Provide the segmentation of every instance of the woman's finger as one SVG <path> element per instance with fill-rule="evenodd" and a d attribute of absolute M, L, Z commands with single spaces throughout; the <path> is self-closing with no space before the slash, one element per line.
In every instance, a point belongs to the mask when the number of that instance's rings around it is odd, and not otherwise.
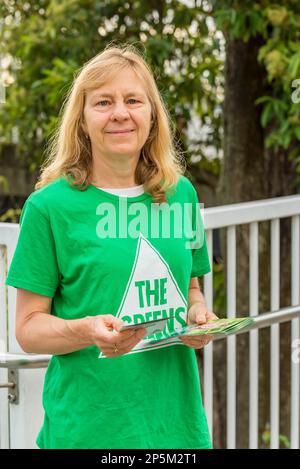
<path fill-rule="evenodd" d="M 180 337 L 183 343 L 191 347 L 196 348 L 201 348 L 205 346 L 213 339 L 213 335 L 209 334 L 211 335 L 207 335 L 196 338 L 186 337 L 187 336 Z"/>
<path fill-rule="evenodd" d="M 116 342 L 118 348 L 121 349 L 126 349 L 127 347 L 131 347 L 131 348 L 137 344 L 144 336 L 145 338 L 146 330 L 147 329 L 137 329 L 139 330 L 133 332 L 133 334 L 129 337 L 118 342 Z"/>
<path fill-rule="evenodd" d="M 132 348 L 140 342 L 143 337 L 145 337 L 146 331 L 145 329 L 139 329 L 139 330 L 133 333 L 132 336 L 124 340 L 116 342 L 112 344 L 106 344 L 103 348 L 103 345 L 101 349 L 104 354 L 108 357 L 114 357 L 122 355 L 129 352 Z M 115 351 L 115 346 L 117 349 L 116 353 Z"/>

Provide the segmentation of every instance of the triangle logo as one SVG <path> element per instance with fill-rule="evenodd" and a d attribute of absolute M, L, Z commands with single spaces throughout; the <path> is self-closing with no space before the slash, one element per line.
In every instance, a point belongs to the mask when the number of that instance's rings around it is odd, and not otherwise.
<path fill-rule="evenodd" d="M 116 316 L 128 324 L 139 324 L 147 321 L 175 316 L 167 322 L 164 331 L 144 337 L 128 354 L 137 353 L 173 345 L 176 344 L 184 345 L 178 338 L 170 343 L 163 344 L 157 343 L 149 343 L 155 338 L 166 338 L 175 328 L 179 328 L 186 324 L 187 310 L 187 302 L 178 285 L 167 262 L 149 240 L 140 233 L 137 244 L 135 258 L 130 276 L 126 287 Z M 98 358 L 105 358 L 105 355 L 101 352 Z"/>

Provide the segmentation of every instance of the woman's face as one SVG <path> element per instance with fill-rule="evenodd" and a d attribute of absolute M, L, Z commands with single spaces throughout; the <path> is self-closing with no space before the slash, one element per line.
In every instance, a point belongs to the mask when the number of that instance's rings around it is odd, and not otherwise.
<path fill-rule="evenodd" d="M 92 147 L 92 151 L 93 155 L 110 158 L 114 156 L 127 155 L 139 158 L 140 152 L 146 141 L 149 134 L 151 122 L 151 106 L 142 82 L 132 69 L 129 68 L 122 71 L 102 86 L 96 89 L 87 92 L 84 110 L 84 130 L 89 135 Z"/>

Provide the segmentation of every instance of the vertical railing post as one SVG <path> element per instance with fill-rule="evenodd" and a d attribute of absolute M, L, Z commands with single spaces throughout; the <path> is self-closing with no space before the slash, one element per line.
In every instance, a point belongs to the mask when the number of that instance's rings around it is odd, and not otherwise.
<path fill-rule="evenodd" d="M 204 405 L 206 413 L 208 425 L 210 430 L 212 441 L 213 439 L 213 344 L 212 342 L 204 348 Z M 204 276 L 204 290 L 206 305 L 208 309 L 213 310 L 213 230 L 207 230 L 206 238 L 211 267 L 211 272 Z"/>
<path fill-rule="evenodd" d="M 280 387 L 279 373 L 280 357 L 279 324 L 271 325 L 271 372 L 270 395 L 270 417 L 271 436 L 270 449 L 276 449 L 279 447 L 279 409 Z M 271 311 L 279 310 L 280 305 L 280 234 L 280 221 L 277 217 L 276 219 L 271 220 Z"/>
<path fill-rule="evenodd" d="M 292 449 L 299 449 L 299 353 L 295 353 L 295 349 L 299 349 L 300 345 L 299 341 L 300 335 L 299 319 L 292 320 L 291 337 L 291 417 L 290 441 Z M 299 305 L 300 301 L 300 215 L 296 215 L 292 217 L 291 234 L 291 302 L 292 306 Z"/>
<path fill-rule="evenodd" d="M 236 447 L 236 336 L 227 337 L 227 449 L 233 449 Z M 236 316 L 236 226 L 229 226 L 227 229 L 227 307 L 227 317 L 232 318 Z"/>
<path fill-rule="evenodd" d="M 0 243 L 0 352 L 4 353 L 8 351 L 8 339 L 7 332 L 8 328 L 7 321 L 7 299 L 5 282 L 7 266 L 7 253 L 6 246 Z M 8 393 L 7 388 L 1 388 L 0 391 L 0 449 L 9 449 L 9 416 Z M 0 368 L 0 383 L 8 383 L 8 374 L 7 369 Z"/>
<path fill-rule="evenodd" d="M 250 332 L 249 374 L 250 372 L 249 381 L 249 448 L 254 449 L 258 449 L 258 374 L 259 352 L 258 331 L 254 330 Z M 250 225 L 249 268 L 250 272 L 249 274 L 250 316 L 254 316 L 258 315 L 258 294 L 259 278 L 258 259 L 259 255 L 258 244 L 258 223 L 253 221 Z"/>

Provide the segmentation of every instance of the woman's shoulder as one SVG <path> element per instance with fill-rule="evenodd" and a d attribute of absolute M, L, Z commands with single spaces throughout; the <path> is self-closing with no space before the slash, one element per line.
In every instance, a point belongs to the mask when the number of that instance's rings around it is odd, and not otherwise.
<path fill-rule="evenodd" d="M 177 196 L 181 198 L 185 196 L 191 197 L 191 196 L 195 195 L 196 191 L 196 190 L 191 181 L 188 177 L 187 175 L 180 174 L 177 181 L 175 193 L 176 195 Z"/>
<path fill-rule="evenodd" d="M 69 183 L 64 176 L 61 176 L 47 184 L 31 193 L 24 203 L 27 205 L 32 205 L 38 210 L 45 215 L 52 208 L 50 207 L 55 207 L 61 203 L 61 202 L 66 200 L 66 197 L 70 194 L 72 190 Z"/>
<path fill-rule="evenodd" d="M 195 190 L 195 189 L 192 182 L 191 181 L 188 177 L 189 176 L 181 174 L 179 178 L 178 184 L 180 184 L 187 190 Z"/>

